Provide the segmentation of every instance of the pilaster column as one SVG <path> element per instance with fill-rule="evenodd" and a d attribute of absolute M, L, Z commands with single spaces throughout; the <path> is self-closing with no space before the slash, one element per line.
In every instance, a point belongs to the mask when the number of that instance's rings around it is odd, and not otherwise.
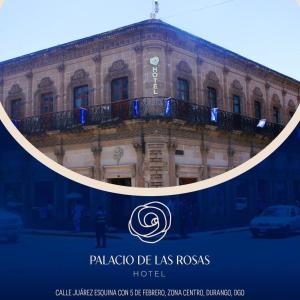
<path fill-rule="evenodd" d="M 204 100 L 202 90 L 203 90 L 202 81 L 201 67 L 203 63 L 203 60 L 199 57 L 198 56 L 196 60 L 197 68 L 197 84 L 196 95 L 197 99 L 196 100 L 198 105 L 204 105 Z"/>
<path fill-rule="evenodd" d="M 230 70 L 225 66 L 224 65 L 223 72 L 223 105 L 222 109 L 226 110 L 227 111 L 231 111 L 229 95 L 228 94 L 228 81 L 227 77 Z"/>
<path fill-rule="evenodd" d="M 137 156 L 136 169 L 136 187 L 145 187 L 144 170 L 144 160 L 143 147 L 141 143 L 137 142 L 136 141 L 133 145 L 134 149 L 135 148 Z"/>
<path fill-rule="evenodd" d="M 65 66 L 62 62 L 57 68 L 59 72 L 59 80 L 60 84 L 59 89 L 59 95 L 56 99 L 57 103 L 56 102 L 57 107 L 57 111 L 63 111 L 67 109 L 67 105 L 65 97 Z"/>
<path fill-rule="evenodd" d="M 94 177 L 95 179 L 100 181 L 102 179 L 101 164 L 101 156 L 102 148 L 100 144 L 100 140 L 98 140 L 98 142 L 96 144 L 92 145 L 91 150 L 94 156 L 94 166 L 95 170 Z"/>
<path fill-rule="evenodd" d="M 202 130 L 201 134 L 201 138 L 200 149 L 202 161 L 203 171 L 202 178 L 203 180 L 209 178 L 208 158 L 209 149 L 205 142 L 204 137 L 204 133 Z"/>
<path fill-rule="evenodd" d="M 61 140 L 59 145 L 56 146 L 54 150 L 54 153 L 56 157 L 57 161 L 60 165 L 63 165 L 63 163 L 65 152 L 63 145 L 63 141 Z"/>
<path fill-rule="evenodd" d="M 31 116 L 35 114 L 34 110 L 34 106 L 32 94 L 33 75 L 32 71 L 31 70 L 30 72 L 26 73 L 27 82 L 28 86 L 27 95 L 27 99 L 26 104 L 27 102 L 26 109 L 25 115 L 27 116 Z"/>
<path fill-rule="evenodd" d="M 168 172 L 169 170 L 169 186 L 176 186 L 176 168 L 175 157 L 175 153 L 177 146 L 176 142 L 171 140 L 168 143 L 169 161 Z"/>
<path fill-rule="evenodd" d="M 93 57 L 93 60 L 95 64 L 95 73 L 96 77 L 95 86 L 94 103 L 92 104 L 96 105 L 104 104 L 102 103 L 101 94 L 101 64 L 102 58 L 100 53 L 99 53 Z"/>
<path fill-rule="evenodd" d="M 287 92 L 283 87 L 282 94 L 282 102 L 283 100 L 282 108 L 282 120 L 280 120 L 284 123 L 282 124 L 287 124 L 289 120 L 289 118 L 287 110 L 287 106 L 286 99 Z"/>
<path fill-rule="evenodd" d="M 246 110 L 245 113 L 247 116 L 252 117 L 254 116 L 254 112 L 252 110 L 253 104 L 251 103 L 250 88 L 250 84 L 252 79 L 251 76 L 247 75 L 245 79 L 246 79 L 246 102 L 244 106 L 245 110 Z"/>
<path fill-rule="evenodd" d="M 271 116 L 270 98 L 270 87 L 271 87 L 269 83 L 267 81 L 265 84 L 266 98 L 265 111 L 265 115 L 268 121 L 270 122 L 272 121 Z"/>
<path fill-rule="evenodd" d="M 174 49 L 170 46 L 168 44 L 165 48 L 165 52 L 166 70 L 166 83 L 165 96 L 175 96 L 172 92 L 172 74 L 171 76 L 172 70 L 171 57 L 173 50 Z"/>
<path fill-rule="evenodd" d="M 144 79 L 143 72 L 143 53 L 144 47 L 141 45 L 139 45 L 135 47 L 134 48 L 136 55 L 136 89 L 135 96 L 139 98 L 143 96 L 143 84 L 144 86 L 143 77 Z"/>

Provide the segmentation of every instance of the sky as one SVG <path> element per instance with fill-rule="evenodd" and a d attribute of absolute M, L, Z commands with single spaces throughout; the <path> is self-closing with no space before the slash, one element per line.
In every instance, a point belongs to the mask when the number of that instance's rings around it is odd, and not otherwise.
<path fill-rule="evenodd" d="M 262 64 L 300 81 L 300 0 L 167 0 L 160 0 L 160 9 L 159 18 L 164 21 Z M 110 30 L 149 18 L 152 7 L 152 0 L 55 0 L 0 0 L 0 62 L 9 59 L 53 46 Z"/>

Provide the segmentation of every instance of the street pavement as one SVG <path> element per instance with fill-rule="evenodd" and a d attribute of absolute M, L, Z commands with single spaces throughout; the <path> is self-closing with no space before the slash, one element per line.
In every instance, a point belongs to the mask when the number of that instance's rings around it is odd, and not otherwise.
<path fill-rule="evenodd" d="M 254 239 L 248 231 L 209 233 L 199 233 L 190 235 L 188 239 L 180 240 L 164 240 L 157 244 L 151 245 L 142 243 L 135 237 L 125 234 L 119 239 L 108 239 L 108 247 L 104 249 L 96 249 L 93 238 L 27 235 L 23 235 L 18 243 L 12 244 L 0 241 L 0 294 L 7 296 L 2 300 L 19 299 L 55 299 L 54 295 L 55 289 L 80 288 L 184 288 L 223 289 L 227 288 L 238 289 L 245 289 L 247 299 L 283 299 L 287 300 L 299 299 L 300 265 L 300 235 L 295 235 L 285 238 L 266 238 Z M 143 269 L 132 266 L 89 266 L 90 255 L 148 255 L 150 254 L 160 256 L 165 255 L 210 255 L 211 262 L 210 266 L 158 266 L 143 268 L 147 270 L 157 270 L 163 272 L 164 278 L 148 277 L 144 279 L 133 277 L 133 271 Z M 263 298 L 256 298 L 256 292 Z"/>

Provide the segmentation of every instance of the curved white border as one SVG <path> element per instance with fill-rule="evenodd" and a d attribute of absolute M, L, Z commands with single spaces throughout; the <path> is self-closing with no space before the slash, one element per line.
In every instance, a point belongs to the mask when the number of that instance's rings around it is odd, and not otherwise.
<path fill-rule="evenodd" d="M 136 196 L 162 196 L 175 195 L 193 192 L 211 187 L 229 180 L 242 174 L 255 166 L 270 155 L 272 153 L 283 143 L 296 127 L 300 119 L 300 106 L 297 110 L 293 117 L 280 134 L 267 146 L 254 157 L 237 167 L 220 175 L 192 184 L 181 186 L 157 188 L 124 187 L 103 182 L 81 175 L 57 163 L 48 157 L 31 144 L 17 129 L 13 124 L 3 108 L 2 104 L 0 104 L 0 118 L 6 128 L 14 138 L 23 148 L 40 162 L 54 171 L 67 178 L 92 188 L 108 192 Z"/>

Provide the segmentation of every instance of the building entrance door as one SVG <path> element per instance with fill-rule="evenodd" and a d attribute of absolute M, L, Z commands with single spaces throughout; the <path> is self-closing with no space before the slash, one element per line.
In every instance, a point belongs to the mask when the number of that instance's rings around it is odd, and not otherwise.
<path fill-rule="evenodd" d="M 179 185 L 184 185 L 194 183 L 198 181 L 197 178 L 179 178 Z"/>
<path fill-rule="evenodd" d="M 131 179 L 132 178 L 110 178 L 112 179 L 108 179 L 108 182 L 112 184 L 124 186 L 132 186 Z"/>

